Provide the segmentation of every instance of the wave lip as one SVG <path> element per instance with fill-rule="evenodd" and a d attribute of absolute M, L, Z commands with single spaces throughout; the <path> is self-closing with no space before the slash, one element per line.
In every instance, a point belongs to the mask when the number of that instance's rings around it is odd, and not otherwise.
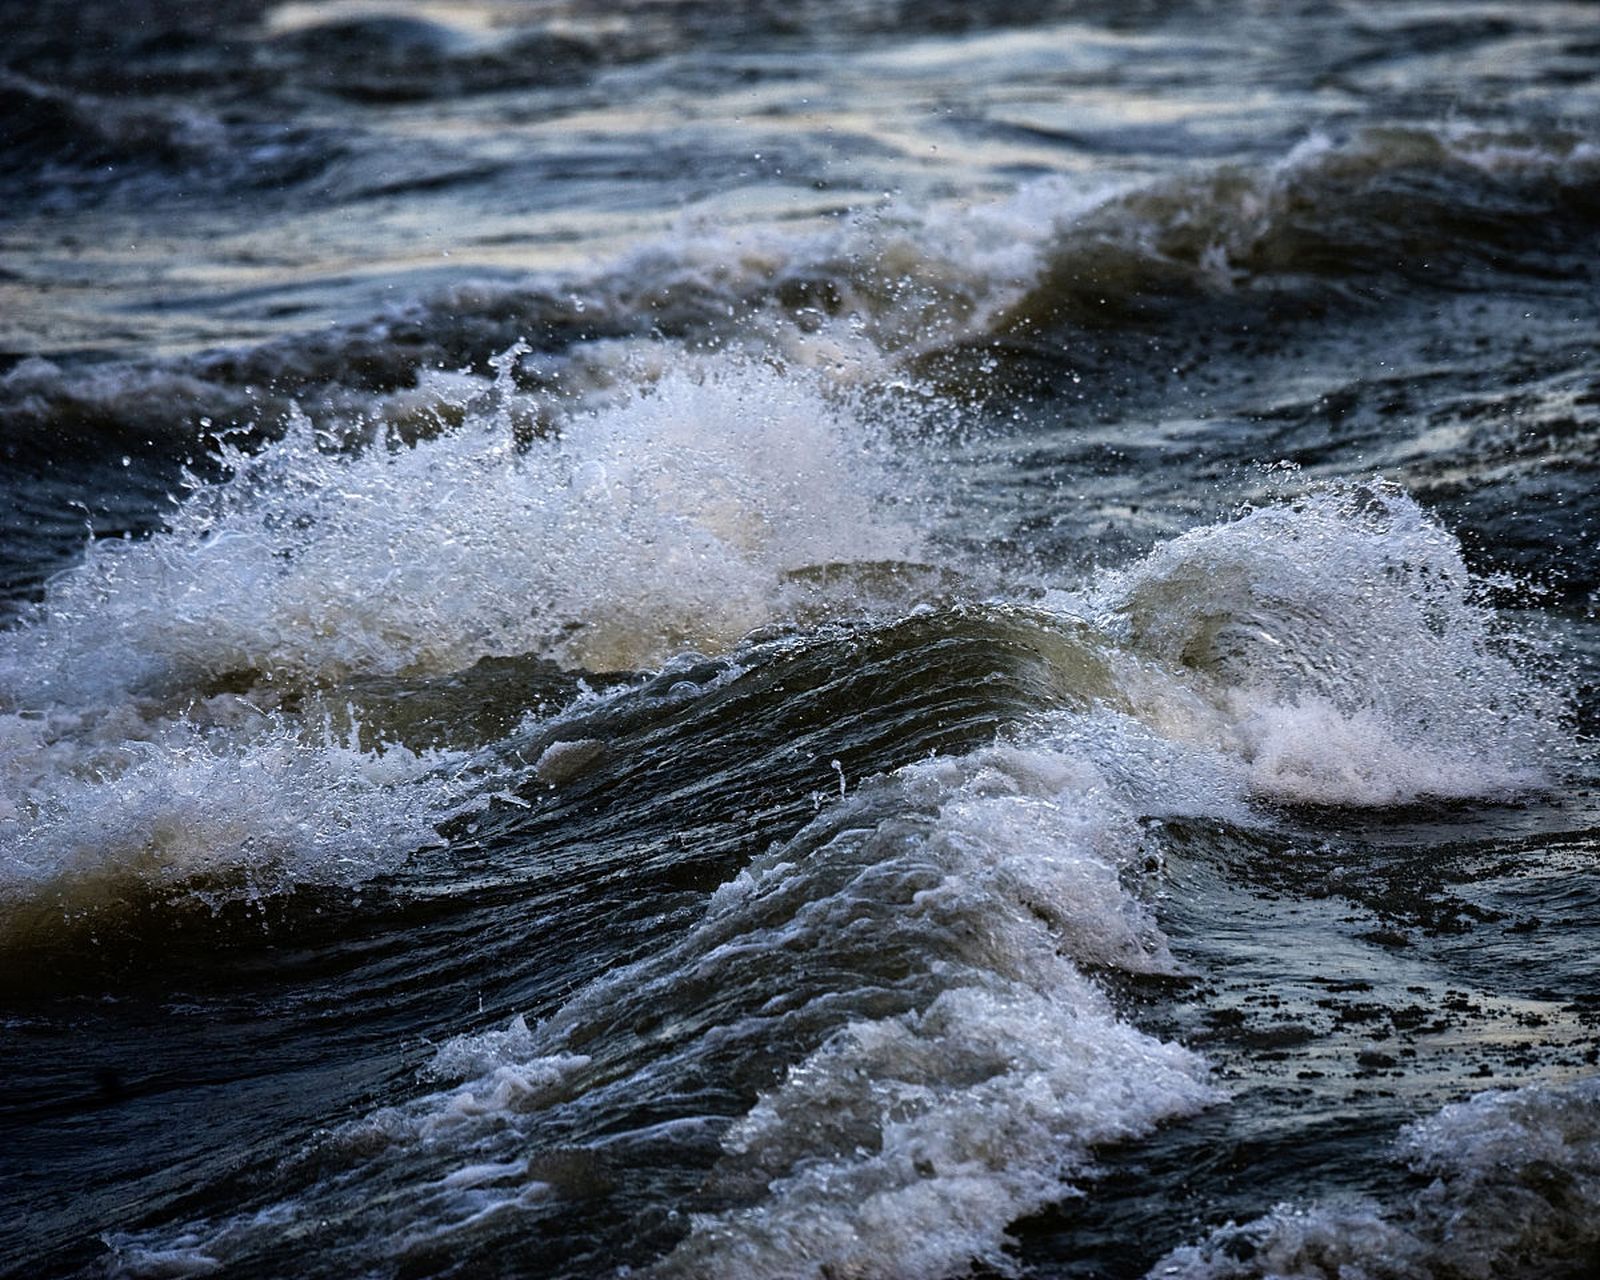
<path fill-rule="evenodd" d="M 134 736 L 120 737 L 130 718 L 114 717 L 84 733 L 4 714 L 0 723 L 0 950 L 65 946 L 153 911 L 165 919 L 216 912 L 227 903 L 258 903 L 302 885 L 349 887 L 393 868 L 413 851 L 440 843 L 436 828 L 472 790 L 458 778 L 463 756 L 411 750 L 397 743 L 372 751 L 330 733 L 309 739 L 284 718 L 241 712 L 251 729 L 206 727 L 189 718 L 135 725 Z"/>
<path fill-rule="evenodd" d="M 1533 136 L 1455 125 L 1365 128 L 1345 138 L 1314 134 L 1275 163 L 1255 169 L 1223 164 L 1199 175 L 1165 178 L 1117 190 L 1065 220 L 1041 253 L 1033 283 L 994 320 L 997 334 L 1024 336 L 1055 324 L 1097 332 L 1175 322 L 1181 309 L 1222 299 L 1247 316 L 1255 300 L 1279 291 L 1311 302 L 1368 305 L 1386 289 L 1438 288 L 1448 267 L 1550 276 L 1552 254 L 1571 256 L 1577 231 L 1592 224 L 1600 182 L 1600 149 L 1581 135 L 1554 130 Z"/>

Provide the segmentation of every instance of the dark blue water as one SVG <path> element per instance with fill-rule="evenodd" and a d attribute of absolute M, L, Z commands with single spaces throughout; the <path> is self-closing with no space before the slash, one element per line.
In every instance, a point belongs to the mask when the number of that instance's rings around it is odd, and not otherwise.
<path fill-rule="evenodd" d="M 1336 1277 L 1586 1277 L 1600 1269 L 1594 594 L 1600 379 L 1596 9 L 1588 4 L 795 3 L 140 3 L 18 11 L 0 55 L 0 1198 L 0 1272 L 21 1276 Z"/>

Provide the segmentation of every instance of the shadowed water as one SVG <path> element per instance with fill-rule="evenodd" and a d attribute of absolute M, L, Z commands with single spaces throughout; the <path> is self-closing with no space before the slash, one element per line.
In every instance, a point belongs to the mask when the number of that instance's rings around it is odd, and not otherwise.
<path fill-rule="evenodd" d="M 0 1028 L 0 1270 L 19 1276 L 1302 1277 L 1583 1277 L 1600 1267 L 1594 597 L 1600 191 L 1593 5 L 1333 2 L 701 5 L 684 0 L 164 5 L 44 4 L 16 20 L 0 55 Z"/>

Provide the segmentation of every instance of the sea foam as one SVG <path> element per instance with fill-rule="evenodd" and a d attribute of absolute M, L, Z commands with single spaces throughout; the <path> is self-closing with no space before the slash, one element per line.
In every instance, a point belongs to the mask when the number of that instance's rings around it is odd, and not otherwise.
<path fill-rule="evenodd" d="M 93 543 L 81 564 L 57 577 L 36 614 L 0 636 L 0 822 L 9 837 L 0 867 L 0 895 L 116 901 L 112 884 L 166 894 L 184 886 L 251 895 L 299 883 L 353 883 L 435 839 L 434 827 L 464 796 L 454 762 L 399 742 L 358 746 L 356 733 L 334 734 L 318 717 L 360 722 L 351 677 L 445 675 L 488 655 L 539 655 L 573 666 L 609 669 L 658 664 L 687 649 L 728 650 L 746 631 L 791 616 L 795 595 L 786 575 L 811 566 L 915 558 L 921 537 L 894 508 L 884 440 L 845 403 L 825 395 L 814 378 L 743 359 L 705 360 L 651 377 L 613 405 L 573 415 L 556 438 L 518 439 L 519 394 L 505 371 L 460 428 L 407 444 L 343 452 L 301 419 L 286 438 L 254 454 L 230 452 L 231 479 L 195 489 L 164 531 L 141 541 Z"/>
<path fill-rule="evenodd" d="M 1383 805 L 1433 797 L 1504 796 L 1545 784 L 1563 738 L 1564 704 L 1553 684 L 1539 675 L 1548 662 L 1535 643 L 1507 628 L 1487 603 L 1454 538 L 1393 485 L 1377 482 L 1326 487 L 1181 535 L 1125 569 L 1106 574 L 1066 607 L 1085 610 L 1106 632 L 1185 681 L 1217 714 L 1192 716 L 1175 732 L 1208 739 L 1247 764 L 1250 788 L 1264 798 L 1316 804 Z"/>
<path fill-rule="evenodd" d="M 282 682 L 326 681 L 351 674 L 452 672 L 485 655 L 541 652 L 572 664 L 604 669 L 655 664 L 693 645 L 725 646 L 779 611 L 784 571 L 840 561 L 915 558 L 919 536 L 889 509 L 891 486 L 881 437 L 846 405 L 824 396 L 815 380 L 755 362 L 728 360 L 681 368 L 639 385 L 622 403 L 565 421 L 558 436 L 519 447 L 510 418 L 518 395 L 504 379 L 498 399 L 459 429 L 396 448 L 373 447 L 354 454 L 328 449 L 303 418 L 284 440 L 253 455 L 231 453 L 232 480 L 197 490 L 173 515 L 169 531 L 138 542 L 95 543 L 82 564 L 53 582 L 41 617 L 0 639 L 0 686 L 13 704 L 99 701 L 129 689 L 193 684 L 236 674 Z"/>

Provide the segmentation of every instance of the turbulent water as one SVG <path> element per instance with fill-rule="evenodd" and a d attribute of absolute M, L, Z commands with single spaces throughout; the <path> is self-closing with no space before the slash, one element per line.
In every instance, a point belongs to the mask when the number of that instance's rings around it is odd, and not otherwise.
<path fill-rule="evenodd" d="M 1574 1280 L 1600 1274 L 1600 621 L 1600 9 L 1592 4 L 1398 0 L 812 0 L 712 5 L 693 0 L 53 1 L 8 14 L 0 87 L 0 1274 L 40 1276 L 856 1278 Z"/>

